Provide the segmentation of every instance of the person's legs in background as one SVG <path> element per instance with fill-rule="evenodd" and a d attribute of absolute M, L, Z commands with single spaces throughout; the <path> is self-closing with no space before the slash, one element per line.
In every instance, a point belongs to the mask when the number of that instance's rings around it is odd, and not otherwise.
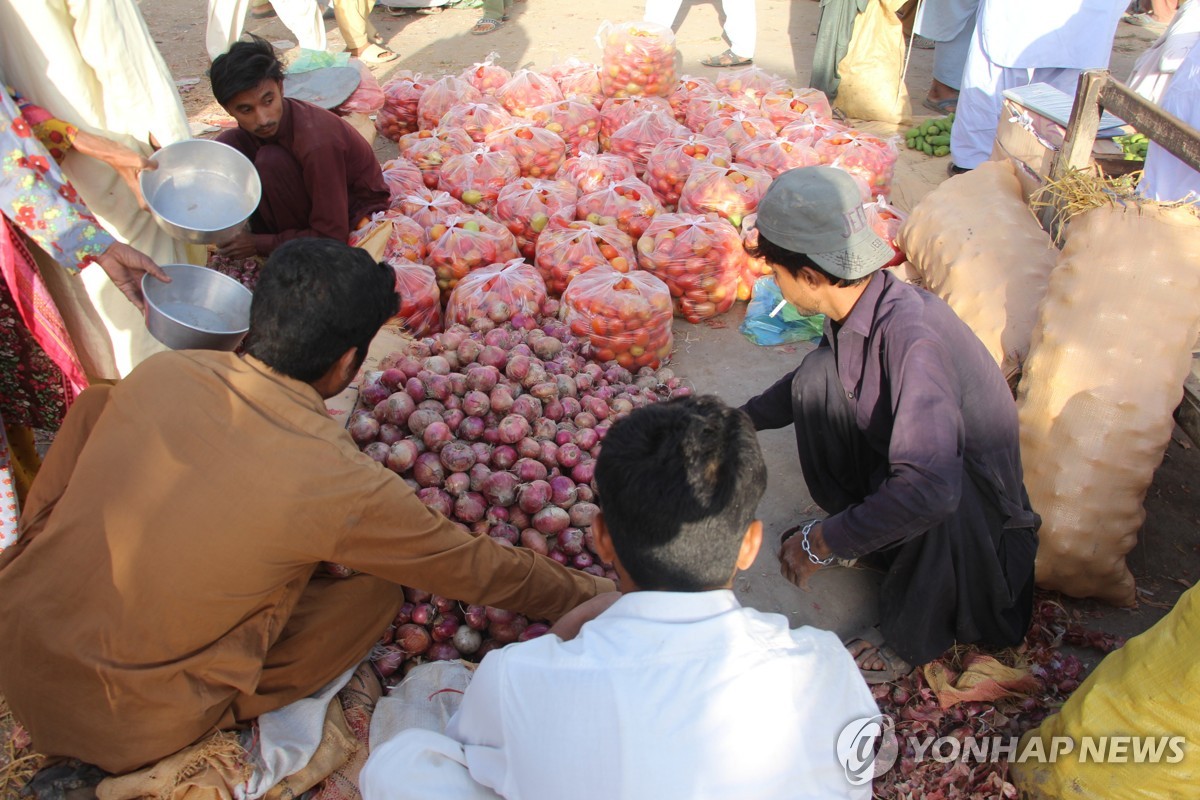
<path fill-rule="evenodd" d="M 730 51 L 741 59 L 753 60 L 756 46 L 756 0 L 723 0 L 722 9 L 725 16 L 724 30 L 730 42 Z"/>
<path fill-rule="evenodd" d="M 512 5 L 513 0 L 484 0 L 482 8 L 482 15 L 471 30 L 471 34 L 480 35 L 490 33 L 500 27 L 508 18 L 508 10 Z"/>
<path fill-rule="evenodd" d="M 383 47 L 382 40 L 370 20 L 370 14 L 375 4 L 375 0 L 334 0 L 333 6 L 336 20 L 349 53 L 367 63 L 383 63 L 396 60 L 397 54 Z"/>
<path fill-rule="evenodd" d="M 231 44 L 241 38 L 245 19 L 251 0 L 208 0 L 205 44 L 210 60 L 214 60 L 228 50 Z"/>
<path fill-rule="evenodd" d="M 974 29 L 973 17 L 953 39 L 936 43 L 934 50 L 933 80 L 927 98 L 926 107 L 932 105 L 934 109 L 944 114 L 955 111 L 966 62 Z"/>
<path fill-rule="evenodd" d="M 321 4 L 313 0 L 272 0 L 271 4 L 281 22 L 296 36 L 299 47 L 312 50 L 324 51 L 327 43 Z"/>
<path fill-rule="evenodd" d="M 647 0 L 643 20 L 648 22 L 672 28 L 683 0 Z"/>

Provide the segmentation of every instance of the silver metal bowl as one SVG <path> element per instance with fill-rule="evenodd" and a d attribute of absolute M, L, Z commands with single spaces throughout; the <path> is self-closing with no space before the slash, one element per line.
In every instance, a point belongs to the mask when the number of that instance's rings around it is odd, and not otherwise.
<path fill-rule="evenodd" d="M 186 264 L 172 264 L 161 267 L 173 279 L 167 284 L 147 274 L 143 276 L 141 284 L 146 303 L 146 327 L 156 339 L 173 350 L 190 349 L 235 350 L 248 331 L 252 292 L 236 280 L 209 268 Z"/>
<path fill-rule="evenodd" d="M 142 171 L 139 176 L 140 188 L 157 223 L 175 238 L 196 244 L 224 243 L 232 238 L 256 209 L 261 199 L 261 182 L 254 164 L 235 148 L 213 140 L 191 139 L 170 144 L 158 151 L 152 159 L 158 168 Z"/>

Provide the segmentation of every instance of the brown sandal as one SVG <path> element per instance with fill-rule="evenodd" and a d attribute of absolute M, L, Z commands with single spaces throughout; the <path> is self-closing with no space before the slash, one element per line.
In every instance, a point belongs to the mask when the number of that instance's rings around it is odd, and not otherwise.
<path fill-rule="evenodd" d="M 478 20 L 470 31 L 474 35 L 484 35 L 493 32 L 503 25 L 503 21 L 485 17 Z"/>
<path fill-rule="evenodd" d="M 734 54 L 731 49 L 728 49 L 720 54 L 702 59 L 700 63 L 705 66 L 722 68 L 747 65 L 753 63 L 753 58 L 744 58 Z"/>

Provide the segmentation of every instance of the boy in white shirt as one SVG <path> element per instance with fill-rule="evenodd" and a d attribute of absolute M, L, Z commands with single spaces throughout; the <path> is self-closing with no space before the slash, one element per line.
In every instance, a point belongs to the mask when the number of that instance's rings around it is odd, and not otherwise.
<path fill-rule="evenodd" d="M 870 779 L 851 784 L 838 736 L 850 722 L 877 715 L 877 708 L 851 657 L 834 634 L 806 627 L 790 631 L 785 617 L 741 607 L 731 589 L 736 572 L 752 565 L 762 542 L 762 527 L 754 512 L 766 486 L 766 470 L 750 418 L 713 397 L 684 398 L 639 409 L 610 428 L 596 467 L 595 482 L 602 512 L 593 523 L 596 550 L 621 576 L 622 595 L 598 597 L 563 618 L 548 635 L 487 654 L 443 735 L 410 729 L 386 742 L 375 742 L 361 778 L 364 800 L 417 797 L 437 787 L 437 796 L 542 800 L 709 798 L 869 798 Z"/>

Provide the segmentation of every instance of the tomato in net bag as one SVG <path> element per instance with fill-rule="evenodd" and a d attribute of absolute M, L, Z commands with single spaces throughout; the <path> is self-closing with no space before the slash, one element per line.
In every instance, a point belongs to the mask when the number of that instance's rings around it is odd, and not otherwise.
<path fill-rule="evenodd" d="M 729 222 L 718 217 L 676 213 L 660 215 L 653 220 L 637 243 L 638 266 L 661 278 L 669 288 L 677 314 L 693 324 L 728 311 L 736 300 L 738 279 L 745 257 L 739 233 Z"/>
<path fill-rule="evenodd" d="M 771 175 L 764 170 L 738 163 L 728 167 L 700 164 L 692 172 L 684 186 L 679 204 L 679 212 L 694 214 L 714 213 L 727 220 L 735 227 L 741 228 L 746 216 L 755 212 L 772 179 Z"/>
<path fill-rule="evenodd" d="M 420 169 L 426 188 L 433 189 L 437 187 L 438 174 L 442 165 L 450 156 L 469 152 L 475 149 L 475 144 L 464 131 L 448 129 L 446 130 L 424 130 L 402 136 L 398 143 L 400 154 L 408 159 Z"/>
<path fill-rule="evenodd" d="M 496 94 L 497 99 L 512 115 L 523 116 L 528 109 L 564 99 L 561 90 L 553 80 L 543 75 L 527 69 L 519 69 L 513 76 Z"/>
<path fill-rule="evenodd" d="M 384 163 L 381 168 L 384 181 L 388 188 L 391 202 L 393 206 L 404 196 L 426 189 L 423 176 L 420 169 L 412 162 L 401 155 Z"/>
<path fill-rule="evenodd" d="M 664 282 L 648 272 L 634 270 L 626 274 L 607 266 L 599 266 L 575 277 L 564 293 L 560 307 L 560 317 L 572 333 L 586 341 L 584 352 L 586 356 L 601 363 L 613 361 L 630 370 L 646 366 L 657 368 L 669 358 L 673 346 L 671 293 Z"/>
<path fill-rule="evenodd" d="M 418 109 L 419 101 L 428 85 L 421 75 L 406 70 L 396 73 L 395 77 L 383 86 L 384 101 L 383 105 L 376 115 L 375 123 L 378 133 L 393 141 L 398 141 L 402 135 L 418 131 Z"/>
<path fill-rule="evenodd" d="M 601 108 L 601 113 L 599 137 L 602 151 L 609 150 L 611 136 L 617 130 L 627 124 L 641 113 L 658 110 L 670 113 L 670 104 L 665 98 L 654 96 L 607 98 Z"/>
<path fill-rule="evenodd" d="M 635 177 L 616 182 L 604 189 L 581 196 L 576 205 L 576 218 L 603 225 L 614 225 L 635 240 L 639 238 L 656 215 L 664 213 L 665 209 L 650 187 Z"/>
<path fill-rule="evenodd" d="M 601 87 L 599 69 L 597 65 L 570 59 L 563 70 L 553 75 L 565 99 L 589 104 L 599 110 L 605 99 Z"/>
<path fill-rule="evenodd" d="M 547 297 L 546 287 L 536 267 L 518 258 L 502 263 L 493 263 L 473 271 L 462 279 L 451 293 L 446 309 L 446 319 L 451 324 L 471 325 L 476 319 L 486 318 L 495 324 L 502 324 L 517 314 L 536 316 Z"/>
<path fill-rule="evenodd" d="M 719 93 L 706 95 L 696 94 L 687 101 L 685 112 L 685 124 L 691 131 L 702 132 L 710 122 L 721 117 L 727 117 L 739 112 L 752 116 L 759 114 L 758 104 L 746 97 L 734 97 Z"/>
<path fill-rule="evenodd" d="M 785 124 L 779 131 L 779 135 L 796 142 L 812 146 L 818 141 L 831 133 L 848 131 L 850 128 L 831 118 L 821 116 L 814 111 L 804 112 L 800 117 Z"/>
<path fill-rule="evenodd" d="M 676 38 L 670 28 L 646 22 L 629 22 L 617 24 L 606 22 L 601 25 L 597 38 L 602 47 L 601 80 L 602 91 L 606 97 L 621 97 L 638 95 L 667 96 L 675 85 Z"/>
<path fill-rule="evenodd" d="M 455 215 L 431 227 L 429 233 L 430 243 L 426 262 L 433 268 L 443 297 L 447 298 L 458 282 L 470 272 L 484 266 L 520 257 L 514 237 L 504 226 L 479 213 L 470 213 L 462 215 Z"/>
<path fill-rule="evenodd" d="M 762 139 L 744 144 L 735 157 L 735 161 L 764 170 L 773 178 L 788 170 L 799 167 L 821 165 L 821 158 L 811 146 L 780 137 Z"/>
<path fill-rule="evenodd" d="M 442 331 L 443 321 L 440 293 L 434 272 L 429 266 L 397 258 L 387 258 L 387 262 L 396 273 L 396 290 L 400 300 L 399 311 L 394 319 L 404 326 L 407 331 L 418 339 Z"/>
<path fill-rule="evenodd" d="M 455 76 L 447 75 L 432 83 L 422 95 L 418 104 L 418 125 L 421 130 L 430 130 L 437 127 L 441 119 L 452 106 L 461 103 L 472 103 L 482 101 L 483 95 L 471 84 Z"/>
<path fill-rule="evenodd" d="M 774 138 L 776 134 L 776 129 L 773 123 L 767 118 L 742 112 L 736 112 L 728 116 L 724 115 L 718 117 L 706 125 L 703 132 L 705 136 L 722 138 L 730 147 L 734 157 L 742 145 L 759 139 Z"/>
<path fill-rule="evenodd" d="M 811 88 L 794 89 L 788 88 L 783 90 L 770 92 L 763 96 L 760 103 L 762 114 L 771 120 L 779 131 L 789 123 L 801 118 L 808 114 L 816 118 L 832 119 L 832 110 L 827 96 L 819 90 Z"/>
<path fill-rule="evenodd" d="M 595 153 L 599 150 L 598 133 L 600 114 L 593 105 L 572 100 L 563 100 L 527 110 L 526 117 L 532 125 L 544 128 L 562 138 L 566 146 L 566 156 L 571 157 L 584 152 Z"/>
<path fill-rule="evenodd" d="M 571 182 L 581 195 L 590 193 L 607 187 L 618 181 L 636 177 L 633 165 L 629 159 L 622 156 L 604 153 L 598 154 L 583 153 L 565 161 L 556 177 Z"/>
<path fill-rule="evenodd" d="M 382 88 L 367 65 L 357 58 L 350 58 L 350 64 L 358 69 L 360 76 L 359 85 L 343 103 L 336 108 L 336 113 L 343 116 L 356 113 L 369 115 L 377 112 L 383 108 L 385 97 Z"/>
<path fill-rule="evenodd" d="M 495 131 L 487 137 L 486 145 L 490 150 L 509 152 L 516 160 L 522 177 L 549 178 L 556 174 L 566 157 L 566 143 L 557 135 L 547 130 L 527 124 L 517 124 Z"/>
<path fill-rule="evenodd" d="M 360 246 L 381 224 L 390 223 L 391 231 L 383 252 L 384 260 L 397 259 L 416 262 L 424 261 L 427 251 L 428 242 L 425 229 L 396 208 L 373 214 L 367 223 L 350 234 L 349 245 Z"/>
<path fill-rule="evenodd" d="M 546 284 L 548 292 L 553 296 L 561 295 L 575 276 L 599 266 L 606 266 L 624 274 L 637 266 L 632 238 L 614 226 L 581 221 L 568 222 L 556 217 L 551 219 L 539 237 L 536 248 L 535 263 Z"/>
<path fill-rule="evenodd" d="M 901 263 L 906 259 L 906 255 L 896 243 L 897 236 L 902 225 L 907 218 L 907 214 L 890 205 L 885 198 L 880 197 L 864 205 L 868 223 L 874 232 L 890 244 L 896 256 L 886 266 L 895 266 Z"/>
<path fill-rule="evenodd" d="M 787 89 L 789 85 L 785 79 L 767 72 L 759 67 L 749 66 L 722 74 L 716 82 L 717 89 L 723 93 L 735 97 L 747 97 L 757 105 L 763 96 L 771 92 L 775 92 Z"/>
<path fill-rule="evenodd" d="M 431 191 L 427 189 L 420 192 L 416 192 L 399 199 L 392 207 L 411 219 L 427 231 L 438 223 L 444 223 L 449 217 L 469 213 L 469 209 L 460 201 L 443 191 Z"/>
<path fill-rule="evenodd" d="M 870 188 L 871 195 L 876 197 L 885 196 L 889 193 L 895 166 L 899 153 L 894 142 L 860 131 L 850 129 L 843 132 L 831 132 L 815 143 L 815 150 L 824 163 L 841 169 L 865 181 Z"/>
<path fill-rule="evenodd" d="M 648 158 L 643 178 L 666 208 L 674 208 L 678 203 L 683 187 L 694 167 L 702 163 L 728 165 L 732 160 L 730 148 L 720 139 L 693 134 L 683 137 L 671 137 L 662 140 L 653 148 Z"/>
<path fill-rule="evenodd" d="M 737 297 L 739 301 L 749 302 L 752 298 L 754 285 L 759 278 L 773 274 L 773 269 L 764 259 L 746 254 L 739 275 Z M 744 250 L 756 246 L 758 242 L 758 232 L 755 226 L 757 214 L 749 214 L 744 218 L 741 233 Z"/>
<path fill-rule="evenodd" d="M 520 171 L 514 157 L 506 152 L 492 152 L 481 147 L 472 152 L 453 156 L 446 160 L 439 174 L 439 189 L 448 193 L 473 210 L 486 214 L 491 211 L 501 190 L 507 185 L 520 177 Z"/>
<path fill-rule="evenodd" d="M 480 102 L 456 104 L 449 109 L 440 120 L 437 130 L 459 129 L 466 133 L 475 143 L 483 143 L 487 135 L 494 131 L 512 124 L 514 121 L 511 115 L 492 98 L 486 98 Z"/>
<path fill-rule="evenodd" d="M 633 162 L 635 170 L 639 175 L 643 173 L 646 167 L 648 157 L 654 146 L 664 139 L 672 137 L 686 137 L 691 131 L 678 123 L 670 113 L 665 111 L 649 111 L 634 117 L 631 121 L 614 132 L 610 140 L 609 149 L 612 153 L 625 156 Z"/>
<path fill-rule="evenodd" d="M 575 207 L 578 194 L 573 184 L 563 180 L 521 179 L 503 188 L 499 194 L 492 216 L 513 234 L 521 254 L 530 260 L 534 259 L 539 236 L 553 217 L 568 222 L 575 219 Z"/>
<path fill-rule="evenodd" d="M 686 124 L 686 113 L 687 103 L 694 97 L 708 97 L 720 94 L 713 82 L 707 78 L 684 75 L 680 77 L 668 98 L 669 103 L 676 120 L 682 124 Z"/>
<path fill-rule="evenodd" d="M 507 69 L 494 63 L 500 58 L 498 52 L 491 52 L 484 60 L 465 69 L 459 76 L 486 97 L 495 95 L 512 77 L 512 73 Z"/>

